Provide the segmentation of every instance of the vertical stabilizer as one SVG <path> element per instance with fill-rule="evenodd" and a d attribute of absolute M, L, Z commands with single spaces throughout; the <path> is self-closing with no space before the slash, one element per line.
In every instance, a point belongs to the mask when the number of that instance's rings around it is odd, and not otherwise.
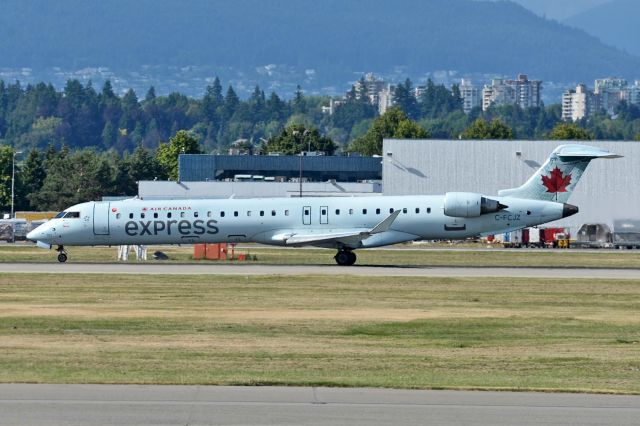
<path fill-rule="evenodd" d="M 499 190 L 499 196 L 527 199 L 531 199 L 566 203 L 591 160 L 598 158 L 617 158 L 622 157 L 600 148 L 582 145 L 561 145 L 556 148 L 544 164 L 528 181 L 518 188 Z"/>

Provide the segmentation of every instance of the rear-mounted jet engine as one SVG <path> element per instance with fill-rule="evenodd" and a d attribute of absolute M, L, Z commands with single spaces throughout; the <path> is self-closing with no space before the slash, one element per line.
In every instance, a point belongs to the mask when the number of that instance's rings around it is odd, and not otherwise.
<path fill-rule="evenodd" d="M 444 213 L 446 216 L 455 217 L 472 218 L 481 216 L 483 214 L 496 213 L 509 207 L 497 201 L 484 197 L 480 194 L 475 193 L 455 192 L 450 192 L 445 194 L 444 205 Z"/>

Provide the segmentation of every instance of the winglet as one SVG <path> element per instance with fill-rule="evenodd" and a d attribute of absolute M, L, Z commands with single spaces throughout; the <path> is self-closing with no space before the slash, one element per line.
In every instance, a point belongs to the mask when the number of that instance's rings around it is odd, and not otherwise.
<path fill-rule="evenodd" d="M 367 233 L 372 235 L 388 231 L 391 226 L 401 212 L 401 210 L 396 210 Z"/>

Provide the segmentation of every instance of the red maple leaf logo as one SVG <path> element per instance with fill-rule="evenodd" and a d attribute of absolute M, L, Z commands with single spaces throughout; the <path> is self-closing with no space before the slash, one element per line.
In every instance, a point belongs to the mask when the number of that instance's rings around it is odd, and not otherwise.
<path fill-rule="evenodd" d="M 547 188 L 547 192 L 552 193 L 567 192 L 567 186 L 571 184 L 571 174 L 563 175 L 563 173 L 558 167 L 554 168 L 549 176 L 542 176 L 542 181 L 543 185 Z"/>

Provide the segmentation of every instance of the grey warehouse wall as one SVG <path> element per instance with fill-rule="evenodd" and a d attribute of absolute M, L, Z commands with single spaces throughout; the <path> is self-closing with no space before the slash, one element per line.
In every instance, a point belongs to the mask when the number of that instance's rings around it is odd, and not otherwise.
<path fill-rule="evenodd" d="M 518 187 L 528 179 L 558 145 L 576 143 L 601 147 L 626 157 L 619 159 L 593 161 L 582 178 L 569 202 L 580 207 L 580 213 L 555 224 L 571 227 L 574 233 L 583 223 L 608 223 L 611 227 L 614 219 L 640 219 L 640 142 L 608 142 L 510 141 L 444 140 L 385 140 L 383 146 L 383 195 L 442 194 L 453 191 L 464 191 L 495 195 L 501 189 Z"/>

